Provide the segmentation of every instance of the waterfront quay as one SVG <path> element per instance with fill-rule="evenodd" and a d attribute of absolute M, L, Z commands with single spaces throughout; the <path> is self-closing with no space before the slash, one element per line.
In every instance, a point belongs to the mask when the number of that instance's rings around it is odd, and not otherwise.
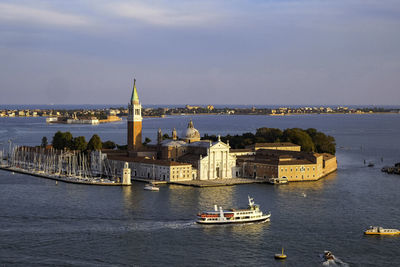
<path fill-rule="evenodd" d="M 69 183 L 89 185 L 112 186 L 123 186 L 124 184 L 117 182 L 105 179 L 95 178 L 86 178 L 88 179 L 77 177 L 73 177 L 58 175 L 53 175 L 42 172 L 35 172 L 22 169 L 15 167 L 0 166 L 0 170 L 2 170 L 10 172 L 17 173 L 34 176 L 37 177 L 49 179 L 62 182 Z"/>

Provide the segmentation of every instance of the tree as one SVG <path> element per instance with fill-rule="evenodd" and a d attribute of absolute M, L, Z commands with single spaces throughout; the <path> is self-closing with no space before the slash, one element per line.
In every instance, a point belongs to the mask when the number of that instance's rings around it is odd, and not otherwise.
<path fill-rule="evenodd" d="M 256 134 L 255 134 L 257 138 L 257 142 L 280 142 L 281 138 L 282 140 L 283 133 L 280 129 L 274 128 L 269 128 L 263 127 L 265 128 L 261 128 L 257 129 Z"/>
<path fill-rule="evenodd" d="M 45 148 L 48 144 L 48 141 L 46 136 L 43 136 L 42 140 L 41 147 Z"/>
<path fill-rule="evenodd" d="M 307 152 L 311 152 L 315 151 L 315 147 L 313 142 L 311 138 L 307 133 L 307 132 L 301 129 L 297 128 L 292 128 L 294 129 L 286 129 L 283 133 L 283 137 L 285 141 L 294 143 L 301 146 L 301 150 Z"/>
<path fill-rule="evenodd" d="M 102 143 L 100 137 L 96 134 L 94 134 L 89 141 L 87 147 L 88 150 L 101 150 L 102 148 Z"/>
<path fill-rule="evenodd" d="M 335 140 L 332 136 L 328 136 L 323 133 L 319 132 L 317 132 L 314 137 L 313 140 L 316 148 L 316 152 L 321 153 L 329 153 L 334 155 L 336 151 L 335 146 L 336 146 L 335 141 Z"/>
<path fill-rule="evenodd" d="M 87 147 L 88 143 L 86 141 L 84 136 L 79 136 L 75 138 L 73 138 L 72 145 L 72 149 L 75 150 L 85 151 Z"/>
<path fill-rule="evenodd" d="M 102 148 L 107 149 L 115 149 L 117 145 L 112 141 L 107 141 L 102 143 Z"/>
<path fill-rule="evenodd" d="M 64 132 L 58 131 L 53 137 L 52 144 L 55 149 L 62 149 L 67 148 L 71 149 L 72 147 L 72 140 L 73 138 L 71 133 L 69 132 Z"/>
<path fill-rule="evenodd" d="M 143 145 L 146 145 L 151 142 L 151 139 L 147 137 L 146 137 L 144 142 Z"/>

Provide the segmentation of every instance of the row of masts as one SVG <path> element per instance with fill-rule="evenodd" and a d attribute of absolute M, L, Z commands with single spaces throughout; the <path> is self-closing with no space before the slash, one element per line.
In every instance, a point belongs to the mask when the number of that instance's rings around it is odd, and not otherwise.
<path fill-rule="evenodd" d="M 110 180 L 118 180 L 119 172 L 119 168 L 113 164 L 107 159 L 99 161 L 100 165 L 100 171 L 92 171 L 90 154 L 88 155 L 80 151 L 56 150 L 54 148 L 32 147 L 15 145 L 10 143 L 8 149 L 4 148 L 4 147 L 0 149 L 0 166 L 5 167 L 17 168 L 32 173 L 38 173 L 46 175 L 52 175 L 66 177 L 73 177 L 79 179 L 89 179 L 100 176 Z"/>
<path fill-rule="evenodd" d="M 13 146 L 12 150 L 8 159 L 8 166 L 18 168 L 32 172 L 54 175 L 81 178 L 90 178 L 93 176 L 91 170 L 87 155 L 78 151 L 68 151 L 22 146 Z"/>

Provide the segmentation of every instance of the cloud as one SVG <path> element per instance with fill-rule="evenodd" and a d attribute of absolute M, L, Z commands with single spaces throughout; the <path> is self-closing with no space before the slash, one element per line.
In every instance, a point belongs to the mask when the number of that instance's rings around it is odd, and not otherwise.
<path fill-rule="evenodd" d="M 47 9 L 43 9 L 24 6 L 20 5 L 0 3 L 0 21 L 4 21 L 20 23 L 38 24 L 43 25 L 53 26 L 74 27 L 78 27 L 90 25 L 90 21 L 86 17 L 75 15 L 65 13 Z"/>
<path fill-rule="evenodd" d="M 160 26 L 179 26 L 183 27 L 188 26 L 206 26 L 221 21 L 224 16 L 225 18 L 224 12 L 220 12 L 216 13 L 213 7 L 214 5 L 205 1 L 199 2 L 182 3 L 177 5 L 172 2 L 169 2 L 168 8 L 159 2 L 151 4 L 135 2 L 121 2 L 108 5 L 107 8 L 112 14 L 120 17 L 134 19 L 149 24 Z"/>

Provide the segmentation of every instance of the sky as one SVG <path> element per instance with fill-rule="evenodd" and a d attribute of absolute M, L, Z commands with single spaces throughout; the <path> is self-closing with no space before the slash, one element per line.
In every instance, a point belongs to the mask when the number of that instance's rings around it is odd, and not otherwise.
<path fill-rule="evenodd" d="M 0 104 L 128 104 L 135 76 L 140 100 L 144 105 L 193 104 L 314 105 L 397 105 L 400 101 L 400 0 L 394 0 L 149 0 L 145 1 L 105 0 L 38 0 L 34 1 L 0 0 Z"/>

